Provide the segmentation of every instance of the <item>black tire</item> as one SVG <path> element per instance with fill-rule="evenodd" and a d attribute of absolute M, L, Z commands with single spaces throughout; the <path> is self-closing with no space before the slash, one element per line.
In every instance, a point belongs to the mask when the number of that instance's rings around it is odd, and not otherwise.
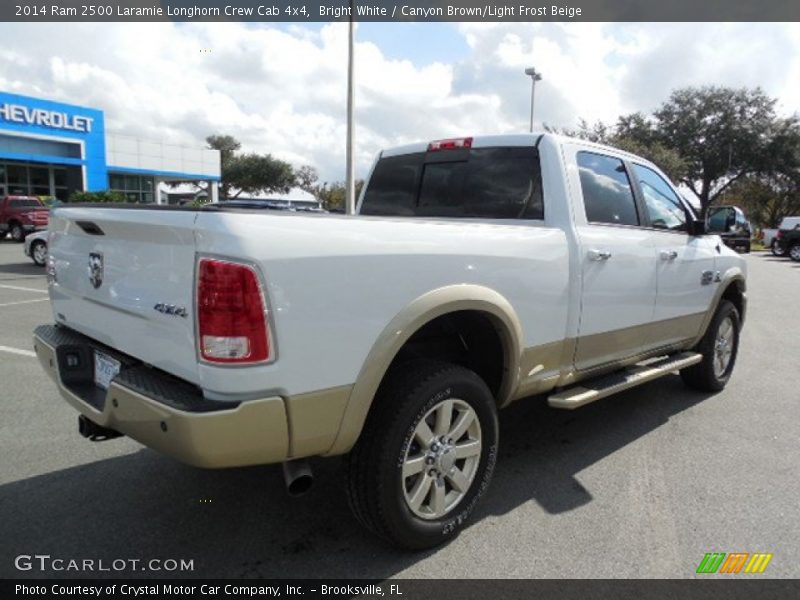
<path fill-rule="evenodd" d="M 38 266 L 44 267 L 46 263 L 46 259 L 41 260 L 37 258 L 37 249 L 44 249 L 45 254 L 46 256 L 46 249 L 47 243 L 41 240 L 37 240 L 32 243 L 30 249 L 31 257 L 34 263 Z"/>
<path fill-rule="evenodd" d="M 778 257 L 782 257 L 786 256 L 786 250 L 781 244 L 778 240 L 773 240 L 771 246 L 771 251 L 774 256 Z"/>
<path fill-rule="evenodd" d="M 381 385 L 358 442 L 346 459 L 348 500 L 354 515 L 368 529 L 397 546 L 405 549 L 418 550 L 434 547 L 453 539 L 465 525 L 473 510 L 488 487 L 493 474 L 497 455 L 498 431 L 497 412 L 494 399 L 485 382 L 476 373 L 457 365 L 437 361 L 417 360 L 395 368 Z M 414 512 L 407 497 L 410 483 L 435 471 L 437 464 L 429 471 L 426 465 L 420 474 L 403 477 L 403 467 L 409 453 L 426 452 L 416 441 L 415 430 L 425 416 L 449 399 L 466 403 L 476 417 L 480 427 L 480 452 L 475 452 L 474 473 L 470 483 L 454 506 L 440 518 L 423 518 Z M 448 496 L 458 491 L 445 476 L 439 476 L 438 483 L 435 478 L 424 498 L 432 505 L 434 492 L 440 487 Z"/>
<path fill-rule="evenodd" d="M 793 244 L 788 250 L 787 254 L 792 260 L 796 262 L 800 262 L 800 244 Z"/>
<path fill-rule="evenodd" d="M 10 230 L 11 237 L 15 242 L 19 243 L 24 242 L 25 232 L 21 224 L 17 223 L 12 223 Z"/>
<path fill-rule="evenodd" d="M 744 253 L 748 253 L 747 254 L 751 253 L 751 242 L 748 241 L 744 246 Z"/>
<path fill-rule="evenodd" d="M 685 384 L 694 389 L 705 392 L 716 392 L 722 390 L 729 380 L 735 364 L 738 352 L 740 328 L 740 317 L 738 311 L 733 303 L 727 300 L 722 300 L 703 337 L 694 350 L 703 354 L 703 360 L 697 364 L 679 371 Z M 732 327 L 732 342 L 726 346 L 732 345 L 729 357 L 724 369 L 719 372 L 715 367 L 715 360 L 719 358 L 717 345 L 721 326 L 728 318 Z"/>

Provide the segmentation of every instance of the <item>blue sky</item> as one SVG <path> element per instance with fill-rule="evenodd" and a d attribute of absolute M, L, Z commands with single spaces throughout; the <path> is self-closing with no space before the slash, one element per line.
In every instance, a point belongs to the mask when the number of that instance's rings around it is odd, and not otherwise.
<path fill-rule="evenodd" d="M 494 23 L 359 23 L 356 36 L 356 151 L 358 175 L 364 176 L 379 149 L 413 141 L 527 130 L 530 102 L 530 81 L 522 71 L 534 65 L 545 77 L 536 87 L 536 126 L 575 127 L 579 120 L 614 122 L 619 115 L 655 109 L 675 88 L 694 85 L 760 86 L 779 101 L 779 111 L 789 114 L 800 109 L 800 24 L 790 23 Z M 4 90 L 104 109 L 109 130 L 138 137 L 201 145 L 207 135 L 221 133 L 235 135 L 247 151 L 269 152 L 295 165 L 312 164 L 326 181 L 344 178 L 347 24 L 169 23 L 0 24 L 0 88 Z"/>

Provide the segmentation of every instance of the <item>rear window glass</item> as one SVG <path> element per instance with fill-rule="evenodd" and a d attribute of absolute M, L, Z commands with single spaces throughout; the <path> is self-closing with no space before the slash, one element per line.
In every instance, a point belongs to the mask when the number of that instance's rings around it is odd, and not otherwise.
<path fill-rule="evenodd" d="M 538 151 L 531 147 L 474 148 L 468 152 L 454 152 L 420 153 L 382 159 L 377 164 L 364 196 L 361 214 L 376 215 L 503 219 L 543 219 L 543 198 Z M 447 160 L 451 156 L 458 160 Z"/>

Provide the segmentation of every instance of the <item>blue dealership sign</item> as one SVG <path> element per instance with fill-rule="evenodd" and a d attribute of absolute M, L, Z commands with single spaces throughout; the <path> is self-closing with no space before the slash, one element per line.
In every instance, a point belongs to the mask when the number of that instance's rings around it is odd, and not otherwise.
<path fill-rule="evenodd" d="M 108 185 L 108 174 L 106 159 L 104 115 L 100 110 L 8 93 L 0 92 L 0 158 L 30 162 L 82 166 L 85 176 L 84 186 L 89 191 L 105 190 Z M 50 143 L 36 143 L 40 140 L 45 140 Z M 27 148 L 23 140 L 29 140 Z M 62 147 L 66 150 L 58 151 Z"/>

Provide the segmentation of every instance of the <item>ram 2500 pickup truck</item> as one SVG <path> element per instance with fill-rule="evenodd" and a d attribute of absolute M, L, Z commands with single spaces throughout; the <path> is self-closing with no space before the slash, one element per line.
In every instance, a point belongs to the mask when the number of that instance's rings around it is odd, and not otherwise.
<path fill-rule="evenodd" d="M 547 133 L 441 140 L 382 151 L 359 199 L 359 215 L 283 214 L 213 205 L 197 209 L 58 207 L 51 216 L 47 272 L 54 322 L 35 329 L 35 351 L 66 401 L 78 411 L 82 435 L 98 441 L 122 434 L 189 464 L 209 468 L 282 462 L 290 493 L 310 485 L 309 457 L 346 455 L 347 495 L 357 519 L 371 530 L 403 548 L 426 548 L 457 535 L 490 483 L 498 451 L 498 410 L 521 398 L 536 397 L 559 409 L 571 409 L 679 370 L 688 386 L 710 392 L 724 388 L 734 367 L 746 304 L 745 262 L 705 228 L 663 173 L 650 162 L 615 149 Z"/>

